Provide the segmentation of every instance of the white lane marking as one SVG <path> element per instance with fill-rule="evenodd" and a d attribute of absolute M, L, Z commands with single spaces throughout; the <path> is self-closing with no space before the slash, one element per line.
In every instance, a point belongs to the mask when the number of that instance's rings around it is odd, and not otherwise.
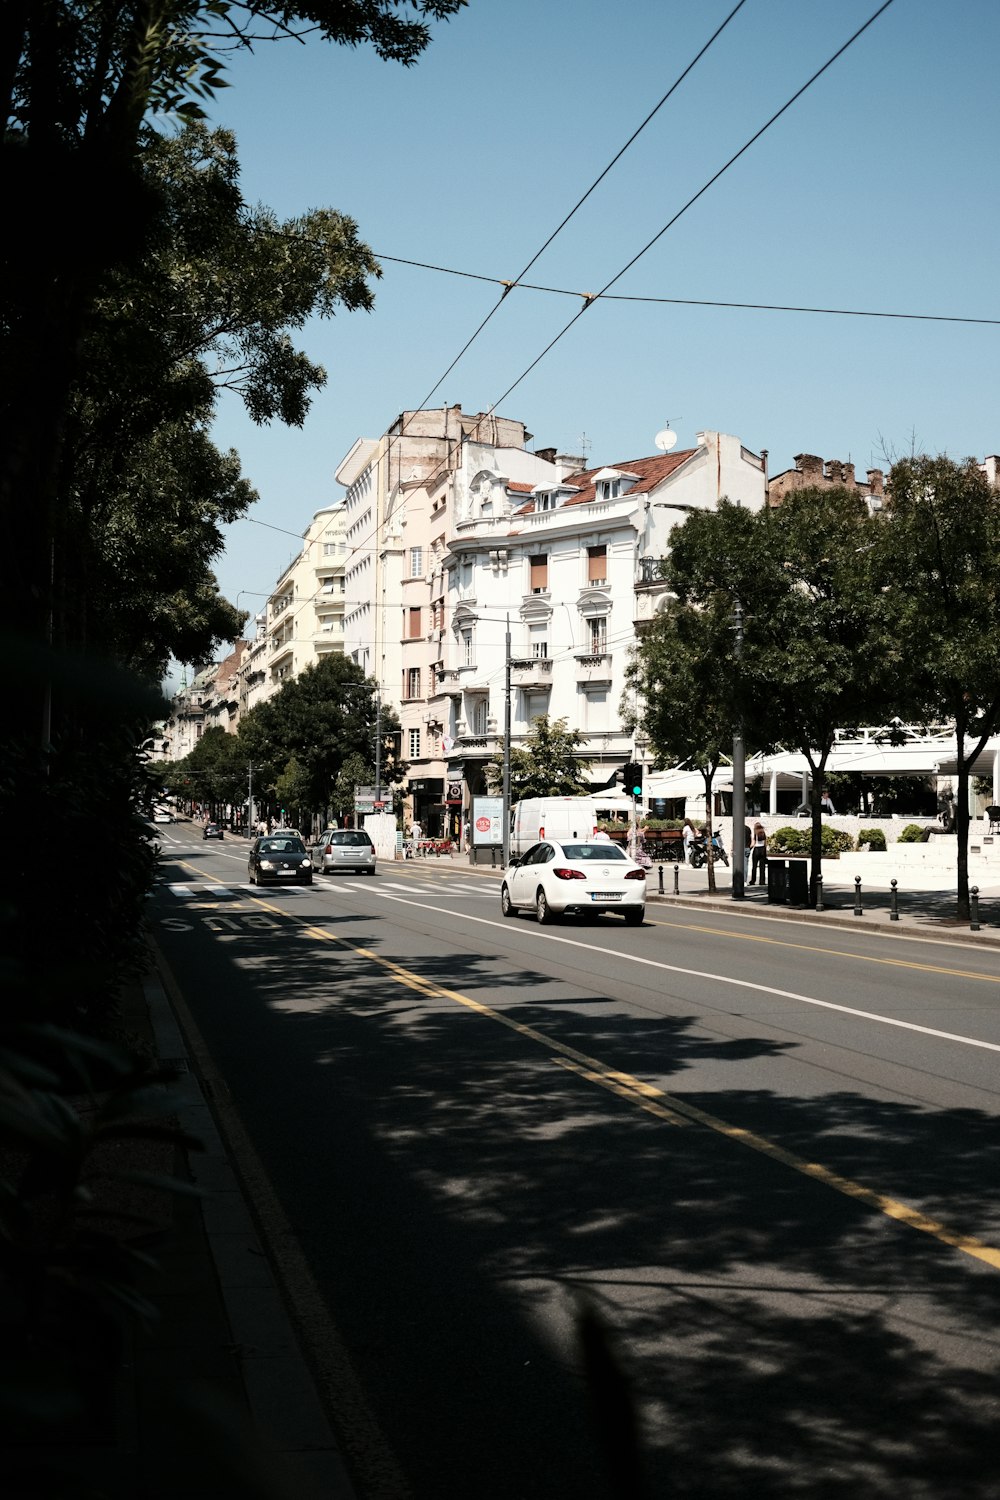
<path fill-rule="evenodd" d="M 784 999 L 927 1036 L 993 1052 L 1000 1053 L 1000 1045 L 961 1034 L 953 1033 L 831 1002 L 739 978 L 692 969 L 596 946 L 546 931 L 545 943 L 558 944 L 600 953 L 617 960 L 688 977 L 693 977 Z M 441 909 L 420 902 L 410 901 L 387 893 L 384 899 L 442 914 Z M 510 922 L 465 916 L 466 921 L 498 928 L 510 932 Z"/>

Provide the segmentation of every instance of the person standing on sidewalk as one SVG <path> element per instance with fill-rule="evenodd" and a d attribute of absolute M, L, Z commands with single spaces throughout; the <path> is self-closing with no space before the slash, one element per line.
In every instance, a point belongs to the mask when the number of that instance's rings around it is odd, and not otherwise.
<path fill-rule="evenodd" d="M 759 884 L 763 886 L 766 882 L 767 852 L 767 834 L 762 824 L 758 820 L 754 825 L 752 836 L 751 850 L 752 856 L 752 870 L 749 885 Z"/>
<path fill-rule="evenodd" d="M 684 860 L 685 864 L 690 864 L 690 848 L 692 840 L 697 836 L 697 832 L 690 818 L 685 818 L 682 831 L 683 841 Z"/>

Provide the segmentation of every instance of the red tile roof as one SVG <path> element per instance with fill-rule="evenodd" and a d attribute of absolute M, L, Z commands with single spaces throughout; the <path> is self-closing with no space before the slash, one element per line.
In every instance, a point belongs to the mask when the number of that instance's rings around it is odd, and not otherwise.
<path fill-rule="evenodd" d="M 578 491 L 560 504 L 559 509 L 593 502 L 596 497 L 595 476 L 610 469 L 638 477 L 627 493 L 633 495 L 648 493 L 696 453 L 698 449 L 690 449 L 607 465 L 602 465 L 565 476 L 560 485 Z M 532 513 L 535 507 L 533 500 L 515 511 L 515 516 Z M 507 490 L 531 491 L 534 486 L 510 483 Z"/>

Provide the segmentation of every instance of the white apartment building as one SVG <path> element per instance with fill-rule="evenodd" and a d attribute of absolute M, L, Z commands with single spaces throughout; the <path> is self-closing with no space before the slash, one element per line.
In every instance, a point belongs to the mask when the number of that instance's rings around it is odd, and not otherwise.
<path fill-rule="evenodd" d="M 264 611 L 256 617 L 256 638 L 249 644 L 240 667 L 240 712 L 245 712 L 279 691 L 284 682 L 300 674 L 307 666 L 328 654 L 344 651 L 344 577 L 346 513 L 342 502 L 317 511 L 303 534 L 303 549 L 282 573 Z"/>
<path fill-rule="evenodd" d="M 528 436 L 522 423 L 483 413 L 467 414 L 457 406 L 402 413 L 379 440 L 358 439 L 336 469 L 336 479 L 345 486 L 345 553 L 344 651 L 380 687 L 384 699 L 399 711 L 403 731 L 402 755 L 410 764 L 410 784 L 417 800 L 409 815 L 423 816 L 424 802 L 433 803 L 441 827 L 445 793 L 442 739 L 427 700 L 443 619 L 445 527 L 449 478 L 470 444 L 481 439 L 486 450 L 515 454 L 504 466 L 521 465 L 526 473 L 554 472 L 523 449 Z M 432 626 L 432 579 L 436 581 L 439 625 Z"/>
<path fill-rule="evenodd" d="M 588 469 L 550 449 L 518 456 L 467 442 L 445 492 L 435 497 L 444 544 L 442 583 L 431 573 L 432 677 L 426 700 L 429 733 L 440 736 L 446 795 L 442 813 L 454 833 L 458 797 L 466 813 L 473 795 L 486 792 L 485 763 L 501 749 L 506 711 L 507 630 L 510 634 L 510 707 L 512 743 L 523 741 L 534 717 L 564 718 L 584 736 L 580 755 L 591 763 L 594 785 L 606 783 L 634 749 L 620 722 L 628 653 L 643 622 L 652 619 L 666 593 L 657 566 L 668 551 L 668 534 L 692 509 L 713 509 L 723 496 L 757 510 L 765 505 L 765 462 L 733 436 L 703 431 L 692 449 Z M 423 824 L 435 832 L 433 798 L 415 802 Z M 413 694 L 403 706 L 409 715 L 423 713 Z"/>

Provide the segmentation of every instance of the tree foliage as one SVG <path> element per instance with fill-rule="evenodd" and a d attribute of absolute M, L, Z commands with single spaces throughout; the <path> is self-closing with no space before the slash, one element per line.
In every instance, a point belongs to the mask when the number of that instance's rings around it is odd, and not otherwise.
<path fill-rule="evenodd" d="M 996 563 L 1000 552 L 1000 495 L 973 459 L 958 463 L 946 457 L 917 456 L 892 465 L 889 480 L 889 501 L 881 528 L 881 563 L 892 584 L 891 597 L 907 651 L 910 714 L 932 723 L 949 723 L 957 738 L 959 788 L 955 806 L 958 847 L 958 906 L 960 917 L 969 915 L 968 841 L 969 825 L 969 781 L 975 759 L 1000 727 L 1000 582 Z"/>
<path fill-rule="evenodd" d="M 512 802 L 530 797 L 586 794 L 590 788 L 584 776 L 584 765 L 576 754 L 584 736 L 577 731 L 569 729 L 566 718 L 551 720 L 548 715 L 542 715 L 532 721 L 523 746 L 512 747 L 510 754 L 510 794 Z M 485 772 L 489 786 L 496 794 L 503 785 L 503 756 L 501 752 L 486 763 Z"/>
<path fill-rule="evenodd" d="M 822 857 L 822 824 L 819 802 L 826 765 L 837 731 L 863 724 L 887 724 L 903 694 L 905 648 L 883 574 L 879 524 L 854 490 L 807 488 L 790 495 L 778 508 L 752 512 L 723 501 L 717 511 L 696 513 L 672 533 L 667 575 L 678 600 L 702 609 L 743 604 L 745 626 L 738 687 L 732 707 L 765 743 L 793 747 L 805 755 L 812 775 L 812 846 L 815 871 Z"/>
<path fill-rule="evenodd" d="M 381 734 L 383 754 L 387 754 L 399 724 L 393 711 L 377 706 L 377 685 L 349 659 L 333 653 L 313 664 L 283 686 L 278 694 L 255 707 L 241 720 L 237 737 L 242 753 L 253 763 L 255 785 L 276 795 L 279 782 L 293 758 L 296 764 L 298 796 L 307 798 L 311 809 L 321 812 L 331 805 L 339 776 L 347 762 L 363 762 L 367 781 L 374 781 L 374 757 L 376 730 Z M 384 762 L 383 780 L 397 779 L 401 769 Z"/>
<path fill-rule="evenodd" d="M 734 648 L 732 600 L 719 591 L 708 598 L 703 606 L 672 597 L 644 633 L 632 654 L 627 675 L 629 699 L 637 692 L 642 705 L 641 720 L 659 764 L 684 765 L 701 774 L 704 780 L 708 828 L 712 826 L 712 782 L 721 764 L 732 756 L 734 729 L 740 719 L 743 678 Z M 715 889 L 714 861 L 709 840 L 709 889 Z"/>

